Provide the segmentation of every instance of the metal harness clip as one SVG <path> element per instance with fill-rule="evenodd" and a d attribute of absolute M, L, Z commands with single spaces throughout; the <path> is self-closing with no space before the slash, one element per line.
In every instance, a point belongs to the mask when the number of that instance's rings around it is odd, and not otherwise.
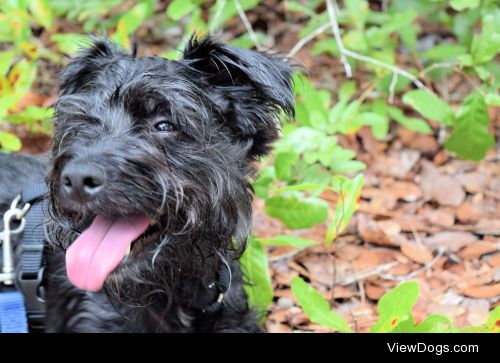
<path fill-rule="evenodd" d="M 10 209 L 3 215 L 4 227 L 3 232 L 0 232 L 0 242 L 2 245 L 2 254 L 3 260 L 2 269 L 0 273 L 0 283 L 7 285 L 13 285 L 15 277 L 13 247 L 11 239 L 12 236 L 21 233 L 24 229 L 26 221 L 24 217 L 31 206 L 28 202 L 21 209 L 17 205 L 21 199 L 21 195 L 18 195 L 11 204 Z M 20 225 L 15 229 L 11 231 L 11 224 L 13 220 L 20 221 Z"/>

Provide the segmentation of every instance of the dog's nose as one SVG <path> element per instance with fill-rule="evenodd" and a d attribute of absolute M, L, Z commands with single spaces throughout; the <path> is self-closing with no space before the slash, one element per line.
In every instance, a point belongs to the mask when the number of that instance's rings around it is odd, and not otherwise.
<path fill-rule="evenodd" d="M 101 192 L 105 184 L 106 178 L 104 172 L 86 162 L 73 161 L 68 163 L 64 168 L 61 174 L 61 183 L 62 189 L 67 196 L 68 197 L 78 202 L 85 202 L 92 199 Z"/>

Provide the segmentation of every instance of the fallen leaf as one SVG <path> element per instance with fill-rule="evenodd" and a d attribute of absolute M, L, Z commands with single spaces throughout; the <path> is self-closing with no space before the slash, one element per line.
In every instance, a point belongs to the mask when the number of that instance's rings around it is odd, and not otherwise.
<path fill-rule="evenodd" d="M 437 249 L 442 246 L 445 247 L 448 252 L 458 252 L 462 248 L 471 243 L 477 242 L 478 241 L 477 237 L 473 234 L 469 232 L 439 232 L 429 237 L 425 238 L 424 243 L 428 246 L 433 249 Z"/>
<path fill-rule="evenodd" d="M 491 267 L 496 268 L 500 268 L 500 253 L 497 253 L 492 256 L 490 256 L 487 260 L 487 262 Z"/>
<path fill-rule="evenodd" d="M 403 144 L 405 146 L 411 149 L 415 149 L 420 151 L 426 155 L 434 155 L 439 147 L 435 137 L 414 132 L 404 127 L 399 127 L 397 132 L 399 137 Z"/>
<path fill-rule="evenodd" d="M 341 286 L 335 286 L 334 293 L 334 295 L 333 295 L 335 299 L 343 299 L 350 298 L 354 296 L 354 292 L 351 290 L 345 287 Z"/>
<path fill-rule="evenodd" d="M 265 325 L 266 331 L 270 333 L 287 333 L 292 332 L 292 328 L 286 324 L 278 323 L 271 321 L 267 321 Z"/>
<path fill-rule="evenodd" d="M 431 232 L 435 232 L 437 229 L 434 227 L 428 225 L 428 223 L 425 223 L 419 218 L 413 214 L 414 215 L 400 215 L 392 219 L 400 225 L 402 231 L 409 232 L 420 231 Z"/>
<path fill-rule="evenodd" d="M 435 166 L 430 162 L 422 159 L 422 169 L 420 185 L 426 199 L 435 201 L 441 205 L 452 206 L 459 207 L 465 198 L 465 193 L 460 182 L 451 176 L 441 174 Z"/>
<path fill-rule="evenodd" d="M 392 153 L 388 156 L 383 156 L 377 157 L 374 164 L 371 166 L 377 174 L 396 177 L 397 178 L 404 178 L 416 164 L 420 157 L 420 152 L 413 150 L 404 149 Z"/>
<path fill-rule="evenodd" d="M 425 264 L 431 262 L 433 259 L 433 255 L 430 249 L 426 246 L 422 244 L 409 242 L 403 242 L 400 247 L 402 253 L 414 261 L 421 264 Z"/>
<path fill-rule="evenodd" d="M 469 270 L 463 274 L 461 279 L 457 286 L 462 289 L 470 287 L 486 285 L 493 282 L 493 270 L 489 269 L 485 264 L 484 268 L 480 270 Z"/>
<path fill-rule="evenodd" d="M 387 251 L 382 251 L 378 249 L 366 248 L 356 259 L 353 263 L 354 268 L 356 272 L 365 271 L 382 264 L 388 263 L 394 260 L 392 253 Z"/>
<path fill-rule="evenodd" d="M 500 219 L 481 218 L 477 224 L 476 223 L 477 231 L 483 234 L 500 234 Z"/>
<path fill-rule="evenodd" d="M 482 255 L 486 254 L 491 253 L 498 250 L 498 248 L 495 244 L 488 242 L 476 242 L 470 244 L 460 251 L 459 250 L 458 257 L 465 259 L 478 259 Z"/>
<path fill-rule="evenodd" d="M 413 268 L 413 264 L 411 263 L 401 263 L 387 271 L 391 275 L 399 276 L 403 276 L 407 275 L 412 272 Z"/>
<path fill-rule="evenodd" d="M 461 304 L 464 308 L 468 311 L 467 316 L 468 323 L 471 325 L 477 326 L 485 324 L 487 322 L 489 314 L 490 306 L 489 301 L 481 299 L 477 299 L 465 298 Z"/>
<path fill-rule="evenodd" d="M 267 319 L 268 321 L 281 322 L 286 322 L 289 314 L 287 309 L 280 308 L 280 309 L 274 311 L 268 315 Z"/>
<path fill-rule="evenodd" d="M 465 201 L 457 210 L 456 212 L 457 218 L 461 223 L 466 224 L 472 224 L 476 223 L 480 220 L 481 216 L 481 213 L 478 207 L 468 201 Z"/>
<path fill-rule="evenodd" d="M 490 180 L 487 174 L 479 172 L 473 171 L 475 172 L 466 173 L 462 175 L 458 178 L 461 183 L 468 192 L 474 194 L 483 192 L 486 188 Z"/>
<path fill-rule="evenodd" d="M 367 284 L 365 288 L 366 294 L 369 299 L 377 301 L 384 295 L 386 291 L 382 288 L 378 286 L 371 284 Z"/>
<path fill-rule="evenodd" d="M 500 296 L 500 283 L 497 284 L 481 286 L 467 287 L 461 291 L 462 295 L 474 298 L 485 299 L 494 298 Z"/>
<path fill-rule="evenodd" d="M 346 244 L 341 246 L 340 247 L 339 245 L 335 251 L 335 255 L 339 258 L 343 260 L 350 261 L 352 261 L 359 256 L 363 249 L 362 247 L 357 246 L 350 244 Z"/>
<path fill-rule="evenodd" d="M 385 192 L 391 194 L 394 198 L 408 202 L 412 202 L 417 200 L 422 197 L 422 192 L 419 186 L 415 184 L 410 182 L 406 182 L 398 181 L 391 184 L 386 188 Z"/>
<path fill-rule="evenodd" d="M 422 213 L 425 218 L 430 222 L 437 225 L 444 226 L 450 226 L 454 225 L 455 219 L 454 213 L 449 210 L 445 209 L 438 209 L 434 210 L 428 209 Z"/>
<path fill-rule="evenodd" d="M 358 214 L 358 231 L 362 239 L 366 242 L 384 246 L 398 246 L 406 240 L 400 233 L 401 229 L 398 223 L 392 220 L 380 221 L 376 221 L 363 214 Z"/>

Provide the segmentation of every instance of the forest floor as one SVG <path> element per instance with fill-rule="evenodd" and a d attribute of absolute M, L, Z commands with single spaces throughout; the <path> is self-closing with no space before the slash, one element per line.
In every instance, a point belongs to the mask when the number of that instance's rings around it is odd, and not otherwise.
<path fill-rule="evenodd" d="M 265 327 L 271 332 L 308 331 L 325 331 L 324 327 L 310 322 L 294 300 L 289 284 L 293 276 L 301 275 L 331 300 L 333 309 L 350 321 L 355 331 L 364 332 L 377 320 L 376 303 L 385 292 L 406 280 L 413 279 L 420 284 L 420 297 L 414 309 L 414 315 L 417 321 L 432 313 L 447 315 L 458 326 L 483 324 L 492 308 L 500 303 L 500 152 L 492 148 L 483 161 L 476 163 L 456 159 L 443 148 L 438 125 L 434 125 L 435 136 L 418 134 L 393 124 L 389 136 L 383 141 L 376 141 L 368 128 L 361 129 L 356 136 L 340 138 L 343 146 L 356 150 L 358 159 L 366 163 L 365 184 L 361 195 L 360 206 L 346 231 L 334 241 L 333 247 L 328 250 L 322 244 L 301 250 L 284 246 L 269 248 L 270 267 L 275 296 Z M 315 82 L 335 94 L 335 89 L 345 77 L 340 62 L 330 57 L 311 57 L 308 44 L 294 57 L 310 70 Z M 254 201 L 254 234 L 258 237 L 270 237 L 285 233 L 323 242 L 326 224 L 302 231 L 288 230 L 280 221 L 265 216 L 263 200 Z M 56 94 L 54 69 L 48 67 L 49 71 L 40 73 L 41 82 L 23 99 L 20 109 L 28 105 L 50 105 Z M 297 34 L 300 24 L 280 23 L 271 13 L 266 15 L 265 23 L 277 22 L 268 32 L 276 32 L 274 48 L 285 53 L 298 41 Z M 23 151 L 36 154 L 45 152 L 50 142 L 49 136 L 28 134 L 19 126 L 16 131 L 23 141 Z M 466 92 L 469 86 L 464 79 L 459 76 L 446 80 L 448 89 L 455 93 Z M 492 132 L 500 139 L 500 110 L 491 109 Z M 139 34 L 139 40 L 144 40 L 146 53 L 161 53 L 162 47 L 147 42 L 148 34 Z M 337 196 L 325 192 L 321 196 L 334 207 Z M 366 86 L 362 73 L 358 72 L 356 80 L 361 90 Z M 233 32 L 237 34 L 246 31 L 240 23 L 235 22 Z"/>

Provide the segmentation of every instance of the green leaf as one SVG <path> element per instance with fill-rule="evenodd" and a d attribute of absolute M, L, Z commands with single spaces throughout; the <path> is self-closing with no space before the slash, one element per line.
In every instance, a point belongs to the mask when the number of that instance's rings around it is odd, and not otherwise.
<path fill-rule="evenodd" d="M 274 196 L 265 200 L 265 211 L 269 216 L 280 219 L 287 227 L 297 229 L 308 228 L 323 222 L 327 218 L 328 212 L 328 204 L 323 200 L 317 198 L 299 199 L 294 195 L 288 196 Z"/>
<path fill-rule="evenodd" d="M 362 162 L 357 160 L 342 160 L 344 161 L 335 162 L 335 164 L 330 167 L 332 173 L 335 174 L 348 174 L 357 172 L 365 169 L 366 165 Z"/>
<path fill-rule="evenodd" d="M 254 45 L 254 40 L 250 37 L 249 33 L 244 33 L 244 34 L 237 38 L 231 40 L 229 43 L 230 44 L 236 47 L 245 48 L 252 48 Z M 255 32 L 256 37 L 259 44 L 260 44 L 264 43 L 266 39 L 266 35 L 260 32 Z"/>
<path fill-rule="evenodd" d="M 12 89 L 8 93 L 3 95 L 0 98 L 0 118 L 2 118 L 7 112 L 15 107 L 24 94 L 28 92 L 34 82 L 36 75 L 36 62 L 30 62 L 26 59 L 23 59 L 17 63 L 10 71 L 7 78 L 11 84 L 1 85 Z"/>
<path fill-rule="evenodd" d="M 450 125 L 454 119 L 452 108 L 445 102 L 432 93 L 422 90 L 413 90 L 405 94 L 402 99 L 404 103 L 409 105 L 425 117 L 431 120 Z"/>
<path fill-rule="evenodd" d="M 21 141 L 13 134 L 7 132 L 1 131 L 0 132 L 0 150 L 11 152 L 9 151 L 19 151 L 21 148 Z"/>
<path fill-rule="evenodd" d="M 0 76 L 1 76 L 5 75 L 13 63 L 16 56 L 16 52 L 13 50 L 8 50 L 6 51 L 0 51 Z"/>
<path fill-rule="evenodd" d="M 377 140 L 381 140 L 385 138 L 389 130 L 389 119 L 386 117 L 374 112 L 364 112 L 357 115 L 353 121 L 353 125 L 355 125 L 360 128 L 364 125 L 368 125 L 371 127 L 373 135 Z"/>
<path fill-rule="evenodd" d="M 17 124 L 24 124 L 30 127 L 30 131 L 35 132 L 42 132 L 47 134 L 51 134 L 52 130 L 52 126 L 51 119 L 53 115 L 53 109 L 49 107 L 49 109 L 37 106 L 28 106 L 21 111 L 15 114 L 9 114 L 3 118 L 10 123 Z"/>
<path fill-rule="evenodd" d="M 461 11 L 468 8 L 476 8 L 480 5 L 480 0 L 450 0 L 450 5 L 454 10 Z"/>
<path fill-rule="evenodd" d="M 47 30 L 51 28 L 53 20 L 53 16 L 51 7 L 48 0 L 31 0 L 29 4 L 29 8 L 32 15 L 33 15 L 34 21 L 38 24 L 42 26 Z"/>
<path fill-rule="evenodd" d="M 317 190 L 321 191 L 327 189 L 328 189 L 328 185 L 324 184 L 319 184 L 304 183 L 300 184 L 290 185 L 278 188 L 273 190 L 276 193 L 281 193 L 291 191 L 317 191 Z"/>
<path fill-rule="evenodd" d="M 439 61 L 452 60 L 461 55 L 466 54 L 467 50 L 464 46 L 456 44 L 441 44 L 433 47 L 429 49 L 422 54 L 422 58 L 427 60 L 434 61 Z"/>
<path fill-rule="evenodd" d="M 388 110 L 391 117 L 400 124 L 405 127 L 413 131 L 429 135 L 433 134 L 433 129 L 429 126 L 427 122 L 418 118 L 409 117 L 405 116 L 402 110 L 398 108 L 393 107 L 389 107 Z"/>
<path fill-rule="evenodd" d="M 482 19 L 482 33 L 474 36 L 471 48 L 471 52 L 474 64 L 478 65 L 489 61 L 495 57 L 500 51 L 500 9 L 497 8 L 495 14 L 485 14 Z"/>
<path fill-rule="evenodd" d="M 287 181 L 291 179 L 292 175 L 292 168 L 297 162 L 299 158 L 297 154 L 292 152 L 281 152 L 277 154 L 275 160 L 275 169 L 277 178 L 283 181 Z"/>
<path fill-rule="evenodd" d="M 460 13 L 454 15 L 452 20 L 453 22 L 452 28 L 454 33 L 462 44 L 469 46 L 472 40 L 474 33 L 473 29 L 476 23 L 480 17 L 480 13 L 479 9 L 475 9 Z"/>
<path fill-rule="evenodd" d="M 210 22 L 209 26 L 211 30 L 217 29 L 223 25 L 226 21 L 233 17 L 237 15 L 237 10 L 235 6 L 234 1 L 226 1 L 223 7 L 218 1 L 215 6 L 212 6 L 211 12 L 212 18 Z M 248 10 L 256 6 L 261 0 L 240 0 L 240 5 L 244 11 Z M 174 0 L 179 2 L 183 2 L 183 0 Z M 197 7 L 196 9 L 201 9 L 201 7 Z M 190 1 L 193 2 L 193 0 Z"/>
<path fill-rule="evenodd" d="M 274 182 L 275 178 L 275 170 L 274 166 L 270 165 L 259 170 L 259 174 L 258 178 L 254 181 L 253 186 L 256 195 L 259 197 L 264 199 L 268 197 L 268 191 Z"/>
<path fill-rule="evenodd" d="M 329 38 L 322 39 L 314 43 L 313 48 L 312 46 L 311 53 L 312 55 L 329 54 L 336 57 L 340 55 L 338 45 L 335 40 L 331 37 L 327 37 Z"/>
<path fill-rule="evenodd" d="M 385 294 L 380 300 L 378 304 L 378 308 L 379 316 L 377 321 L 370 331 L 373 332 L 390 332 L 399 324 L 407 320 L 412 318 L 411 314 L 411 310 L 414 305 L 415 304 L 419 294 L 419 285 L 414 281 L 409 281 L 402 284 Z"/>
<path fill-rule="evenodd" d="M 411 24 L 408 26 L 406 26 L 398 30 L 398 34 L 404 46 L 406 46 L 410 51 L 415 52 L 417 51 L 416 46 L 417 48 L 417 38 L 418 34 L 420 31 L 420 27 Z"/>
<path fill-rule="evenodd" d="M 311 321 L 341 332 L 352 332 L 345 319 L 335 312 L 331 311 L 329 304 L 322 294 L 310 286 L 301 277 L 293 277 L 291 284 L 291 288 L 295 298 L 304 311 L 307 316 Z"/>
<path fill-rule="evenodd" d="M 349 20 L 349 23 L 353 25 L 358 29 L 363 29 L 366 21 L 368 17 L 369 11 L 368 2 L 364 0 L 345 0 L 344 2 Z"/>
<path fill-rule="evenodd" d="M 152 10 L 148 4 L 143 2 L 136 5 L 120 17 L 118 23 L 116 27 L 116 33 L 112 37 L 113 40 L 117 42 L 123 46 L 128 48 L 130 46 L 130 42 L 129 38 L 132 33 L 136 31 L 139 27 L 147 18 L 150 14 Z"/>
<path fill-rule="evenodd" d="M 500 306 L 497 306 L 490 314 L 486 326 L 487 324 L 487 330 L 491 332 L 498 333 L 500 333 Z"/>
<path fill-rule="evenodd" d="M 432 314 L 421 322 L 410 331 L 408 332 L 421 333 L 441 333 L 448 332 L 452 328 L 452 324 L 449 318 L 445 316 L 437 314 Z"/>
<path fill-rule="evenodd" d="M 89 41 L 89 37 L 76 33 L 66 33 L 64 34 L 55 34 L 50 37 L 50 40 L 56 44 L 56 46 L 59 51 L 68 55 L 74 55 L 86 45 Z"/>
<path fill-rule="evenodd" d="M 188 0 L 173 0 L 170 4 L 167 9 L 167 13 L 170 18 L 175 21 L 179 20 L 186 15 L 192 12 L 196 6 L 192 1 Z"/>
<path fill-rule="evenodd" d="M 364 176 L 361 173 L 351 180 L 347 179 L 343 179 L 341 183 L 335 187 L 340 196 L 336 206 L 335 217 L 328 226 L 325 241 L 327 245 L 331 244 L 336 237 L 343 232 L 348 225 L 353 213 L 359 208 L 359 200 L 364 182 Z"/>
<path fill-rule="evenodd" d="M 263 313 L 267 312 L 268 307 L 273 298 L 273 290 L 269 273 L 267 256 L 266 252 L 260 243 L 255 238 L 250 238 L 244 254 L 240 257 L 240 262 L 247 284 L 244 284 L 244 289 L 248 298 L 248 303 L 250 307 L 256 309 L 258 312 Z M 265 314 L 263 314 L 261 318 L 265 318 Z"/>
<path fill-rule="evenodd" d="M 491 106 L 500 107 L 500 95 L 496 94 L 498 93 L 490 93 L 486 94 L 485 98 L 485 102 L 489 105 Z"/>
<path fill-rule="evenodd" d="M 258 238 L 258 241 L 262 244 L 268 245 L 287 246 L 298 248 L 305 248 L 319 243 L 313 240 L 301 238 L 293 236 L 284 235 L 280 235 L 272 238 Z"/>
<path fill-rule="evenodd" d="M 302 13 L 310 16 L 314 16 L 316 15 L 315 11 L 311 9 L 307 6 L 298 2 L 299 1 L 287 1 L 285 6 L 287 11 L 289 12 L 293 12 Z"/>
<path fill-rule="evenodd" d="M 495 139 L 488 131 L 489 121 L 490 123 L 487 106 L 483 97 L 478 92 L 473 92 L 466 98 L 461 106 L 456 118 L 453 132 L 445 143 L 445 148 L 450 151 L 455 152 L 460 158 L 477 161 L 483 159 L 487 150 L 495 144 Z"/>
<path fill-rule="evenodd" d="M 339 101 L 343 101 L 348 102 L 351 98 L 351 97 L 355 95 L 356 91 L 356 82 L 354 81 L 347 81 L 343 82 L 339 89 L 338 96 L 339 97 Z"/>

